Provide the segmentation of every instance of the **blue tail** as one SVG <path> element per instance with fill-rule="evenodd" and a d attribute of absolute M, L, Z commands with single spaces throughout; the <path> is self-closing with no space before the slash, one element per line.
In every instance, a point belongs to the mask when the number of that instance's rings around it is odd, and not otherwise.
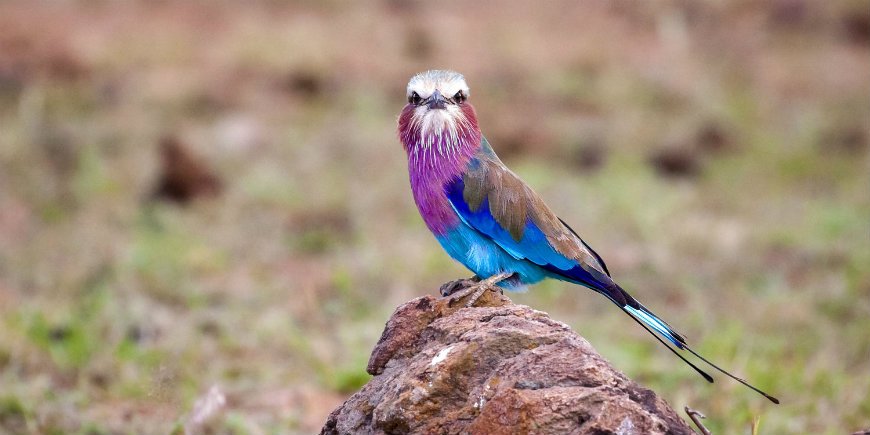
<path fill-rule="evenodd" d="M 686 343 L 684 338 L 677 333 L 665 322 L 652 313 L 639 303 L 637 308 L 627 305 L 623 307 L 625 311 L 657 332 L 673 344 L 680 349 L 686 349 Z"/>
<path fill-rule="evenodd" d="M 728 376 L 764 396 L 772 402 L 779 404 L 778 400 L 718 366 L 700 355 L 688 346 L 685 339 L 665 322 L 641 304 L 611 279 L 609 274 L 593 269 L 579 265 L 569 270 L 562 270 L 550 265 L 541 266 L 557 278 L 585 286 L 603 295 L 620 308 L 631 318 L 641 326 L 670 351 L 697 372 L 709 382 L 713 383 L 713 378 L 684 357 L 677 349 L 684 350 L 700 359 L 718 371 Z M 676 349 L 670 346 L 668 342 L 674 345 Z"/>
<path fill-rule="evenodd" d="M 687 351 L 717 370 L 762 395 L 775 404 L 779 404 L 779 400 L 772 396 L 751 385 L 743 379 L 734 375 L 711 362 L 688 346 L 684 338 L 674 330 L 665 322 L 637 301 L 620 287 L 614 283 L 610 290 L 610 295 L 616 290 L 624 299 L 626 304 L 620 304 L 612 297 L 605 293 L 611 300 L 619 305 L 622 310 L 645 329 L 673 353 L 695 370 L 709 382 L 713 383 L 713 378 L 708 374 L 690 362 L 681 354 L 672 348 L 655 333 L 659 334 L 679 349 Z"/>

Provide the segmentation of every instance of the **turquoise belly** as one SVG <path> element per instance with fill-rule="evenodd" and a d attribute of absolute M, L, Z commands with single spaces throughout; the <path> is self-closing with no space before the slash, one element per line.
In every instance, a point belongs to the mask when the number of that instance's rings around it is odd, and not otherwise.
<path fill-rule="evenodd" d="M 507 290 L 521 291 L 525 285 L 534 283 L 548 277 L 549 273 L 540 267 L 526 260 L 513 257 L 493 241 L 464 224 L 462 223 L 442 235 L 435 236 L 450 256 L 464 265 L 479 277 L 484 278 L 504 272 L 517 274 L 518 279 L 505 282 L 499 285 Z"/>

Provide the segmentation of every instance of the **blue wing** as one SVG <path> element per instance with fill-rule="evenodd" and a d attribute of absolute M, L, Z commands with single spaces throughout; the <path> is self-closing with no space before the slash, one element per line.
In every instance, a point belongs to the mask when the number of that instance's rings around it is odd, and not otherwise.
<path fill-rule="evenodd" d="M 454 180 L 446 186 L 445 193 L 451 205 L 463 223 L 495 243 L 513 258 L 530 262 L 545 270 L 551 277 L 583 285 L 605 296 L 615 304 L 659 333 L 681 349 L 686 341 L 668 325 L 641 304 L 612 280 L 602 259 L 569 227 L 556 216 L 531 189 L 492 155 L 472 162 L 465 176 Z"/>
<path fill-rule="evenodd" d="M 465 183 L 460 177 L 447 186 L 447 196 L 456 213 L 465 224 L 492 240 L 507 253 L 516 259 L 529 261 L 549 272 L 555 278 L 574 282 L 600 291 L 612 286 L 613 282 L 608 275 L 606 267 L 600 257 L 590 249 L 566 226 L 559 221 L 567 234 L 576 239 L 580 246 L 588 250 L 591 255 L 601 266 L 585 264 L 565 253 L 559 252 L 550 242 L 547 235 L 532 219 L 527 219 L 523 226 L 522 237 L 518 240 L 493 216 L 488 197 L 475 210 L 464 200 Z M 616 296 L 614 301 L 623 305 L 627 302 L 621 294 Z"/>

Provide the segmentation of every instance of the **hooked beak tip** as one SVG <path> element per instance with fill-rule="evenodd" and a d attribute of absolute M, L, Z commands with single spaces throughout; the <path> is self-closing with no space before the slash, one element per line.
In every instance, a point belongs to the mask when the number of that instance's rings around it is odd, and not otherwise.
<path fill-rule="evenodd" d="M 444 109 L 447 103 L 445 99 L 437 89 L 429 98 L 427 101 L 427 106 L 430 110 L 433 109 Z"/>

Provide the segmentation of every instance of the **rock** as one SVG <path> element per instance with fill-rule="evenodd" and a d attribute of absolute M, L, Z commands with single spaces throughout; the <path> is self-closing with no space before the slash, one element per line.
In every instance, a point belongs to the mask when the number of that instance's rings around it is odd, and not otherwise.
<path fill-rule="evenodd" d="M 676 144 L 672 145 L 668 145 L 661 149 L 652 152 L 647 159 L 657 173 L 663 177 L 676 178 L 692 178 L 700 175 L 702 163 L 700 156 L 697 150 L 683 144 Z"/>
<path fill-rule="evenodd" d="M 393 314 L 371 356 L 367 370 L 374 378 L 330 415 L 320 434 L 398 434 L 402 433 L 449 434 L 694 434 L 685 422 L 655 393 L 640 386 L 615 369 L 594 350 L 588 342 L 562 323 L 553 320 L 545 313 L 513 303 L 505 296 L 487 292 L 472 309 L 459 302 L 449 305 L 447 300 L 424 296 L 403 304 Z"/>
<path fill-rule="evenodd" d="M 223 185 L 221 181 L 202 159 L 194 155 L 183 142 L 174 136 L 166 136 L 161 141 L 160 145 L 162 173 L 152 195 L 153 198 L 168 200 L 180 204 L 185 204 L 199 197 L 214 197 L 222 191 Z"/>

